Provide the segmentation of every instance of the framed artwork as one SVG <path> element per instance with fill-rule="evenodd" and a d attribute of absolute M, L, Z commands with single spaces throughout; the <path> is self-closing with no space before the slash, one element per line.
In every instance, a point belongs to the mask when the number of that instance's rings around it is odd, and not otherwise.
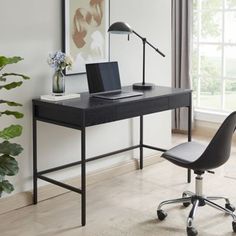
<path fill-rule="evenodd" d="M 103 62 L 109 60 L 109 35 L 107 32 L 110 22 L 109 0 L 62 0 L 62 13 L 63 19 L 62 42 L 62 50 L 73 58 L 74 62 L 71 70 L 66 69 L 65 72 L 66 75 L 85 73 L 85 63 Z"/>

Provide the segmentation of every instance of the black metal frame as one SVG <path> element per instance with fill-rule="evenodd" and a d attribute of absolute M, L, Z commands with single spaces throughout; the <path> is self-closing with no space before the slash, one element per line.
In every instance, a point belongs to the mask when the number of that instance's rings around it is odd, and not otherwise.
<path fill-rule="evenodd" d="M 192 138 L 192 96 L 190 96 L 190 104 L 188 108 L 188 142 L 191 142 Z M 187 182 L 190 183 L 191 181 L 191 171 L 192 170 L 188 169 L 187 174 Z"/>
<path fill-rule="evenodd" d="M 133 29 L 132 32 L 133 33 L 142 40 L 143 48 L 143 66 L 142 79 L 142 83 L 135 83 L 133 86 L 134 89 L 151 89 L 153 86 L 153 84 L 147 83 L 145 81 L 145 73 L 146 53 L 146 44 L 150 46 L 152 48 L 163 57 L 165 57 L 165 53 L 164 55 L 158 48 L 153 46 L 145 37 L 143 37 L 135 31 Z"/>
<path fill-rule="evenodd" d="M 104 154 L 87 159 L 86 158 L 86 126 L 84 122 L 83 122 L 82 126 L 70 125 L 55 121 L 50 120 L 48 119 L 44 119 L 37 117 L 36 112 L 36 107 L 37 106 L 33 105 L 33 203 L 37 204 L 38 200 L 37 183 L 38 178 L 61 187 L 80 194 L 82 198 L 81 203 L 81 222 L 84 227 L 86 223 L 86 163 L 92 161 L 93 161 L 109 156 L 139 148 L 140 154 L 140 169 L 143 169 L 143 148 L 153 149 L 159 151 L 164 152 L 167 150 L 160 148 L 151 146 L 143 143 L 143 115 L 140 116 L 140 141 L 138 145 L 133 146 L 115 151 Z M 37 167 L 37 121 L 40 121 L 48 123 L 52 123 L 60 126 L 69 127 L 81 131 L 81 161 L 75 162 L 52 168 L 38 172 Z M 81 165 L 81 189 L 74 187 L 44 176 L 46 174 L 53 172 L 71 167 L 77 165 Z M 188 110 L 188 141 L 191 141 L 191 131 L 192 109 L 192 104 L 191 106 L 192 101 L 190 100 L 189 106 L 187 106 Z M 191 171 L 188 169 L 187 178 L 188 183 L 192 182 L 191 181 Z"/>

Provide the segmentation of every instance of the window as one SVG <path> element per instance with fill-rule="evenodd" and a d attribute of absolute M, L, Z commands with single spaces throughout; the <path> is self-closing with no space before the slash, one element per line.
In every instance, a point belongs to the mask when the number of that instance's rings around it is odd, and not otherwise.
<path fill-rule="evenodd" d="M 214 111 L 229 111 L 236 110 L 236 0 L 193 0 L 194 4 L 193 17 L 193 43 L 192 66 L 192 82 L 194 91 L 193 98 L 195 108 L 199 108 Z"/>

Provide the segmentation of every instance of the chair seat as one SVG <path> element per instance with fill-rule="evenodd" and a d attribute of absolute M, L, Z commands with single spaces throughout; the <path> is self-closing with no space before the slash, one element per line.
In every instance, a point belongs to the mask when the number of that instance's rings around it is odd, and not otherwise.
<path fill-rule="evenodd" d="M 192 141 L 193 142 L 189 142 L 183 143 L 172 148 L 162 154 L 162 157 L 179 166 L 186 168 L 190 168 L 192 167 L 192 163 L 199 159 L 205 150 L 206 148 L 206 146 L 202 144 Z"/>

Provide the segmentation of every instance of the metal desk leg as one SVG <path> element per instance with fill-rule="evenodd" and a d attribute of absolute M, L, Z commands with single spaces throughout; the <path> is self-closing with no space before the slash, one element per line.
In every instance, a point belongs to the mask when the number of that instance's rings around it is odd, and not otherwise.
<path fill-rule="evenodd" d="M 140 116 L 140 169 L 143 169 L 143 116 Z"/>
<path fill-rule="evenodd" d="M 81 203 L 81 222 L 82 226 L 85 226 L 86 224 L 86 136 L 85 129 L 84 127 L 81 131 L 81 188 L 82 192 L 81 197 L 82 198 Z"/>
<path fill-rule="evenodd" d="M 188 142 L 190 142 L 192 138 L 192 103 L 190 100 L 190 106 L 188 108 Z M 187 178 L 188 183 L 192 182 L 191 181 L 191 171 L 192 170 L 188 169 Z"/>
<path fill-rule="evenodd" d="M 33 204 L 37 204 L 38 200 L 37 191 L 37 121 L 35 117 L 34 108 L 33 110 Z"/>

